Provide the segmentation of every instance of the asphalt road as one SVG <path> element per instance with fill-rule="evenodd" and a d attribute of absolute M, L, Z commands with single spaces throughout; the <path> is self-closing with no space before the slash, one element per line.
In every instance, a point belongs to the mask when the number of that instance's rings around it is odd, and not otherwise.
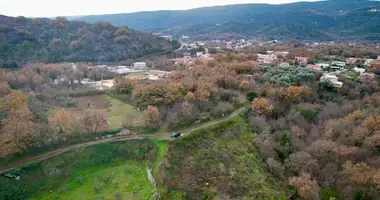
<path fill-rule="evenodd" d="M 115 142 L 131 140 L 146 139 L 170 139 L 170 133 L 161 133 L 159 134 L 149 134 L 145 135 L 141 134 L 141 135 L 136 134 L 134 135 L 116 136 L 109 138 L 87 142 L 71 146 L 56 150 L 51 151 L 42 155 L 25 159 L 26 160 L 21 160 L 11 164 L 1 167 L 0 168 L 0 175 L 7 171 L 16 168 L 36 162 L 42 161 L 51 158 L 60 154 L 87 147 L 94 145 L 106 143 L 111 142 Z M 216 120 L 212 121 L 199 125 L 195 125 L 189 128 L 177 131 L 183 135 L 181 137 L 186 135 L 196 130 L 200 129 L 231 119 L 239 114 L 244 111 L 245 107 L 244 107 L 237 110 L 231 114 L 221 119 Z"/>

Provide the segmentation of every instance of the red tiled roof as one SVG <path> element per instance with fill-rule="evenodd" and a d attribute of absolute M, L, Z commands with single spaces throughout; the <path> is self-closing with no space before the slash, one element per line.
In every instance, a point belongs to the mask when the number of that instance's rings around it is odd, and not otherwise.
<path fill-rule="evenodd" d="M 319 70 L 321 69 L 321 67 L 317 65 L 312 64 L 308 64 L 307 67 L 307 68 Z"/>

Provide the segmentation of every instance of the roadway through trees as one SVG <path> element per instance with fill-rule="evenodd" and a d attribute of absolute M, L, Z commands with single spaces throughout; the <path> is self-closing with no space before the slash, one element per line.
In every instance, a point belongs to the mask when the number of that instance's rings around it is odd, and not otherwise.
<path fill-rule="evenodd" d="M 60 154 L 95 145 L 100 144 L 111 142 L 117 142 L 130 140 L 147 139 L 170 139 L 170 133 L 162 133 L 158 134 L 143 134 L 139 135 L 137 134 L 133 135 L 119 136 L 98 140 L 83 143 L 48 152 L 42 155 L 22 160 L 16 162 L 0 168 L 0 174 L 2 174 L 9 170 L 33 163 L 38 162 L 51 158 Z M 200 125 L 196 125 L 189 128 L 178 131 L 176 131 L 180 133 L 184 136 L 196 130 L 208 127 L 230 119 L 238 115 L 244 111 L 247 107 L 244 107 L 237 110 L 231 114 L 221 119 L 211 121 Z"/>

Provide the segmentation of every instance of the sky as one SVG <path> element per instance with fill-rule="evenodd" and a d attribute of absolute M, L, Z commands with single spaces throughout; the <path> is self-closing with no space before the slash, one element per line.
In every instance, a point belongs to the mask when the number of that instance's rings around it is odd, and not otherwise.
<path fill-rule="evenodd" d="M 298 0 L 180 0 L 182 1 L 174 0 L 98 0 L 0 0 L 0 14 L 10 16 L 42 17 L 69 16 L 75 16 L 101 14 L 124 13 L 143 11 L 166 10 L 180 10 L 208 6 L 233 4 L 252 3 L 263 3 L 278 4 L 296 2 Z M 314 1 L 312 0 L 302 0 L 305 1 Z"/>

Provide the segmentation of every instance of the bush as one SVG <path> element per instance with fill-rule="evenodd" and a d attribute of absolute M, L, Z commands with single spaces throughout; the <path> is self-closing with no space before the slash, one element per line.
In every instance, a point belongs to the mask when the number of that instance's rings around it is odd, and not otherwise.
<path fill-rule="evenodd" d="M 121 200 L 122 198 L 122 194 L 119 192 L 115 192 L 115 200 Z"/>
<path fill-rule="evenodd" d="M 100 184 L 96 184 L 93 186 L 93 190 L 94 189 L 96 193 L 100 193 L 102 189 L 102 185 Z"/>
<path fill-rule="evenodd" d="M 65 185 L 61 187 L 58 191 L 59 193 L 66 192 L 68 189 L 68 185 Z"/>
<path fill-rule="evenodd" d="M 252 91 L 248 92 L 246 95 L 248 100 L 251 102 L 257 97 L 258 97 L 258 94 L 256 92 Z"/>
<path fill-rule="evenodd" d="M 94 200 L 104 200 L 104 197 L 99 195 L 95 196 Z"/>
<path fill-rule="evenodd" d="M 110 178 L 111 180 L 110 176 L 106 175 L 102 177 L 102 181 L 107 184 L 111 183 L 110 182 Z"/>
<path fill-rule="evenodd" d="M 81 176 L 79 176 L 78 178 L 77 176 L 77 181 L 79 184 L 83 184 L 84 180 L 85 179 Z"/>
<path fill-rule="evenodd" d="M 113 184 L 115 188 L 118 188 L 119 184 L 119 182 L 118 181 L 114 181 Z"/>
<path fill-rule="evenodd" d="M 321 200 L 330 200 L 332 198 L 338 199 L 339 197 L 338 193 L 334 191 L 329 188 L 323 188 L 320 190 L 320 194 L 319 192 Z"/>
<path fill-rule="evenodd" d="M 309 109 L 304 108 L 299 106 L 293 106 L 292 109 L 293 110 L 300 113 L 306 120 L 310 122 L 315 120 L 317 116 L 318 113 L 316 111 Z"/>

